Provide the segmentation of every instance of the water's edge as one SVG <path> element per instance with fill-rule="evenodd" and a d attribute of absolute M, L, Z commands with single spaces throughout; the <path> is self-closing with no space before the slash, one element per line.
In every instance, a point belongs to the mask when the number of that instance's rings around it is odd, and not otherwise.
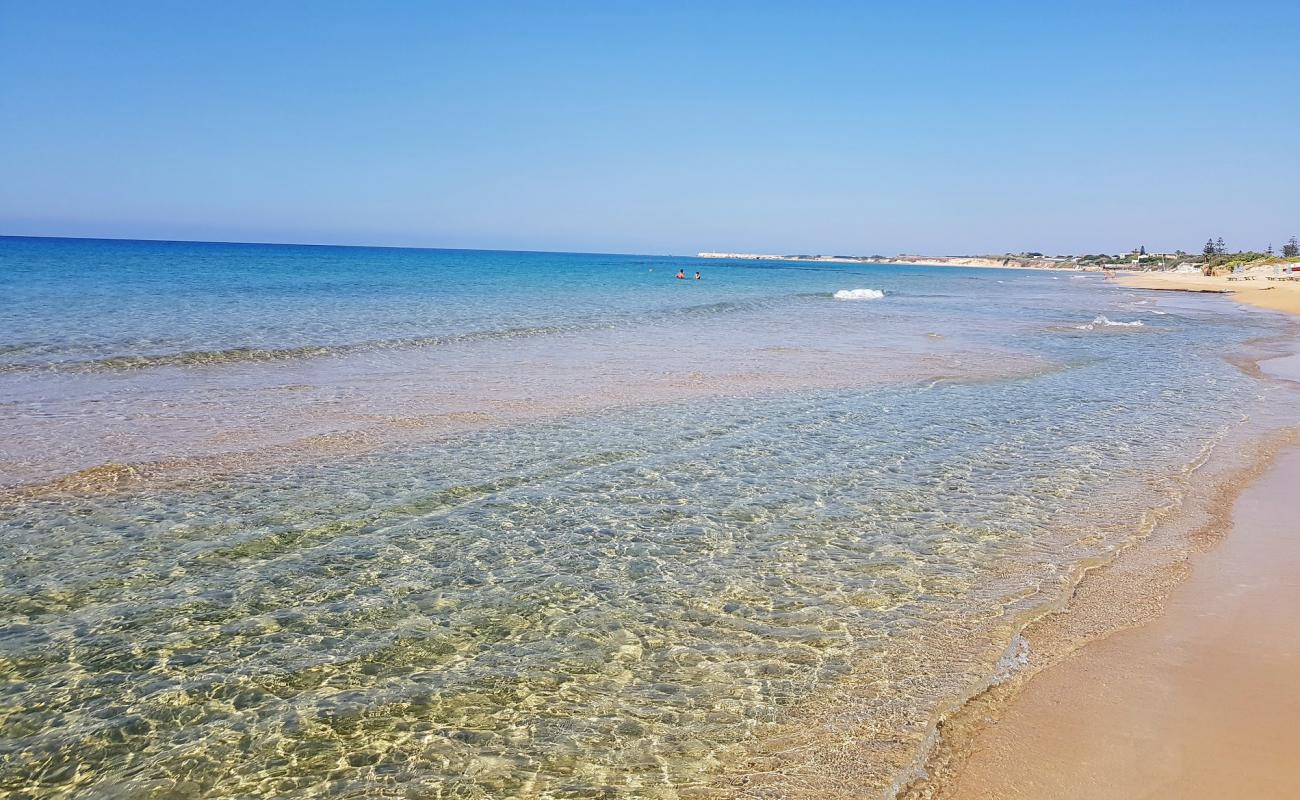
<path fill-rule="evenodd" d="M 1245 418 L 1210 442 L 1186 470 L 1182 491 L 1165 505 L 1149 510 L 1130 539 L 1109 558 L 1078 564 L 1071 582 L 1056 600 L 1022 617 L 1007 649 L 1022 656 L 1011 671 L 991 669 L 988 678 L 935 713 L 929 738 L 914 760 L 883 796 L 885 800 L 943 800 L 947 798 L 972 744 L 982 730 L 996 726 L 1001 715 L 1034 676 L 1060 663 L 1078 650 L 1120 632 L 1147 624 L 1163 612 L 1164 602 L 1189 573 L 1189 559 L 1211 549 L 1231 531 L 1231 510 L 1238 497 L 1265 473 L 1281 454 L 1300 445 L 1300 425 L 1293 424 L 1263 433 L 1245 434 Z M 1264 361 L 1295 358 L 1300 352 L 1300 338 L 1292 337 L 1285 342 L 1296 350 L 1249 359 L 1231 353 L 1224 356 L 1268 384 L 1296 380 L 1260 369 Z"/>
<path fill-rule="evenodd" d="M 1260 355 L 1295 331 L 1218 301 L 1157 301 L 1082 277 L 711 275 L 701 284 L 675 283 L 652 265 L 478 259 L 449 288 L 434 279 L 447 264 L 406 262 L 321 265 L 330 279 L 301 300 L 297 252 L 264 254 L 282 260 L 282 287 L 223 250 L 221 290 L 250 303 L 236 325 L 208 318 L 205 326 L 90 305 L 105 314 L 99 339 L 68 329 L 61 367 L 0 372 L 14 434 L 0 444 L 0 795 L 4 790 L 165 795 L 169 784 L 190 778 L 202 795 L 367 796 L 892 797 L 938 774 L 963 718 L 1067 649 L 1141 614 L 1088 615 L 1098 574 L 1143 574 L 1142 613 L 1154 606 L 1146 573 L 1128 565 L 1173 562 L 1198 538 L 1205 488 L 1223 483 L 1267 431 L 1297 423 Z M 477 331 L 478 316 L 537 322 L 546 335 L 449 341 L 414 339 L 445 306 Z M 181 324 L 198 363 L 119 363 L 102 370 L 71 357 L 124 350 L 146 355 Z M 346 334 L 395 345 L 319 357 L 262 359 Z M 257 350 L 228 349 L 233 330 L 300 307 L 323 309 L 256 336 Z M 204 284 L 153 307 L 212 309 Z M 119 256 L 151 286 L 160 253 Z M 872 303 L 838 303 L 829 289 L 867 294 Z M 1059 621 L 1064 645 L 1042 638 Z"/>

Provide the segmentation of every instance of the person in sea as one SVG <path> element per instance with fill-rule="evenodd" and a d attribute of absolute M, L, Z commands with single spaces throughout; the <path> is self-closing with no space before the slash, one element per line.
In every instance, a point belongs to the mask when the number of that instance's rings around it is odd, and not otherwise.
<path fill-rule="evenodd" d="M 677 279 L 684 280 L 685 278 L 684 269 L 679 269 L 675 277 Z"/>
<path fill-rule="evenodd" d="M 697 270 L 694 274 L 694 280 L 698 280 L 697 281 L 702 279 L 701 273 Z"/>

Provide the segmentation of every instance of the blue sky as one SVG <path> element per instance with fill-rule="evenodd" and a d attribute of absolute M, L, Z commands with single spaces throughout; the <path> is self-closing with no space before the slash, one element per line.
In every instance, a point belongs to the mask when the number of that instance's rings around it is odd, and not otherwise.
<path fill-rule="evenodd" d="M 969 3 L 414 3 L 73 3 L 0 0 L 0 233 L 664 253 L 710 249 L 838 253 L 949 253 L 1197 248 L 1211 234 L 1243 248 L 1277 244 L 1300 229 L 1300 3 Z"/>

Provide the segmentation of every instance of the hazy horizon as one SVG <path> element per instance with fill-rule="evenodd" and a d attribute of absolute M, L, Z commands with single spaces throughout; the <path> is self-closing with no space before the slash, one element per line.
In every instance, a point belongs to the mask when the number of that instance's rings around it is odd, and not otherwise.
<path fill-rule="evenodd" d="M 1228 13 L 1214 3 L 1134 8 L 1119 4 L 879 7 L 825 2 L 797 10 L 764 4 L 698 10 L 676 4 L 639 12 L 582 3 L 565 11 L 500 4 L 434 8 L 313 6 L 310 13 L 236 3 L 201 9 L 140 2 L 121 9 L 72 2 L 56 8 L 5 2 L 0 30 L 0 152 L 0 235 L 584 252 L 689 254 L 704 250 L 769 253 L 896 254 L 1064 253 L 1197 250 L 1207 237 L 1223 237 L 1230 249 L 1261 249 L 1300 234 L 1300 155 L 1293 142 L 1300 54 L 1287 37 L 1300 26 L 1300 8 L 1285 2 L 1253 2 Z"/>
<path fill-rule="evenodd" d="M 303 241 L 251 241 L 227 239 L 181 239 L 117 236 L 91 236 L 28 234 L 15 234 L 0 232 L 0 238 L 29 239 L 50 239 L 188 244 L 218 244 L 233 245 L 395 249 L 400 250 L 438 250 L 480 252 L 508 252 L 553 254 L 641 256 L 668 257 L 695 257 L 702 252 L 789 256 L 833 256 L 880 257 L 925 255 L 946 257 L 1019 255 L 1031 252 L 1040 254 L 1045 257 L 1099 254 L 1126 255 L 1132 250 L 1090 250 L 1074 252 L 1053 252 L 1005 250 L 960 253 L 954 252 L 862 253 L 824 251 L 799 253 L 789 252 L 762 252 L 744 249 L 727 251 L 704 249 L 688 252 L 631 252 L 627 251 L 553 250 L 520 248 L 466 247 L 379 244 L 361 242 L 355 243 L 338 243 Z M 1195 254 L 1194 250 L 1184 249 L 1184 253 Z M 1150 253 L 1162 252 L 1148 249 Z"/>

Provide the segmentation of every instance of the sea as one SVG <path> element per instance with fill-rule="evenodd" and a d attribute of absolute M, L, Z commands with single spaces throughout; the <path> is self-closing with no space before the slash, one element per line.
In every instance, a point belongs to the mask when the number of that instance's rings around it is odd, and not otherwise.
<path fill-rule="evenodd" d="M 1094 273 L 622 255 L 2 237 L 0 257 L 0 796 L 15 798 L 683 798 L 761 796 L 758 753 L 794 728 L 804 746 L 834 753 L 864 797 L 887 797 L 919 767 L 944 710 L 1034 658 L 1019 629 L 1068 594 L 1082 571 L 1143 540 L 1156 513 L 1179 505 L 1200 465 L 1294 399 L 1254 366 L 1290 336 L 1288 320 L 1213 297 L 1127 290 Z"/>

